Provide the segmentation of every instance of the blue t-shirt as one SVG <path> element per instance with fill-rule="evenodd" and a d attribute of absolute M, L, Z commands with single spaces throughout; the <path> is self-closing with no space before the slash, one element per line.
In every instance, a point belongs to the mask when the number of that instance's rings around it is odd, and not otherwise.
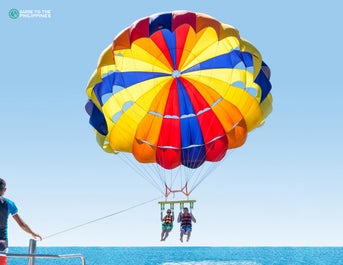
<path fill-rule="evenodd" d="M 0 240 L 4 240 L 8 241 L 7 229 L 8 227 L 8 218 L 9 214 L 14 215 L 18 213 L 18 210 L 14 202 L 6 198 L 0 196 Z"/>

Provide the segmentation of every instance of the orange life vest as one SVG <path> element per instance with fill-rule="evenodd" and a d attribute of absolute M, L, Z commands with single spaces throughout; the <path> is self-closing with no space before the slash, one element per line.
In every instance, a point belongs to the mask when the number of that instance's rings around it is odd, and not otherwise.
<path fill-rule="evenodd" d="M 182 214 L 181 221 L 181 226 L 191 226 L 191 214 L 189 213 L 187 214 Z"/>
<path fill-rule="evenodd" d="M 173 222 L 173 218 L 172 215 L 166 215 L 164 219 L 164 222 L 168 224 Z"/>

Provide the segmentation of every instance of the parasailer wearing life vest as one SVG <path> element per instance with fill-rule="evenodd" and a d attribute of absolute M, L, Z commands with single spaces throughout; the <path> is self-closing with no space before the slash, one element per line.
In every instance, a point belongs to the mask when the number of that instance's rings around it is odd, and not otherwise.
<path fill-rule="evenodd" d="M 183 235 L 187 235 L 187 240 L 186 238 L 187 243 L 189 241 L 192 229 L 192 222 L 196 223 L 196 220 L 192 213 L 190 212 L 189 211 L 187 207 L 185 207 L 182 213 L 180 212 L 178 216 L 177 222 L 180 223 L 181 223 L 180 230 L 180 241 L 183 242 Z"/>
<path fill-rule="evenodd" d="M 174 213 L 169 208 L 167 211 L 167 216 L 166 214 L 163 218 L 163 213 L 161 212 L 162 230 L 161 237 L 161 241 L 165 241 L 165 240 L 168 236 L 170 231 L 173 229 Z"/>

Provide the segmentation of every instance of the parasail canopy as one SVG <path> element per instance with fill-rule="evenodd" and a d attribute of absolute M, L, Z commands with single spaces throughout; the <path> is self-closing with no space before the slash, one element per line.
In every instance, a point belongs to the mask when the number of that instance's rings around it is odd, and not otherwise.
<path fill-rule="evenodd" d="M 240 37 L 238 30 L 207 15 L 188 11 L 176 11 L 152 15 L 138 20 L 118 34 L 100 56 L 97 68 L 91 77 L 86 90 L 89 100 L 85 108 L 90 117 L 90 124 L 94 127 L 97 141 L 104 151 L 111 153 L 131 153 L 136 164 L 151 164 L 157 166 L 157 173 L 151 177 L 153 182 L 158 175 L 166 197 L 171 192 L 182 191 L 189 196 L 188 186 L 191 180 L 180 172 L 168 182 L 165 173 L 161 174 L 161 168 L 170 171 L 181 167 L 192 170 L 201 168 L 204 164 L 221 161 L 229 150 L 242 146 L 245 142 L 249 132 L 262 125 L 272 109 L 270 70 L 257 49 L 250 43 Z M 178 184 L 178 178 L 186 178 Z M 178 188 L 171 188 L 177 184 Z"/>

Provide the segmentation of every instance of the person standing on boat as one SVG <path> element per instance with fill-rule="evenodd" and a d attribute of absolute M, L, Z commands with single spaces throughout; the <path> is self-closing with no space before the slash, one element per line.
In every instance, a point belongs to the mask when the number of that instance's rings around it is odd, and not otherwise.
<path fill-rule="evenodd" d="M 179 213 L 177 222 L 180 223 L 181 223 L 180 232 L 180 241 L 183 242 L 183 235 L 187 235 L 187 240 L 186 238 L 187 243 L 189 241 L 192 229 L 192 222 L 196 223 L 196 220 L 192 213 L 190 212 L 189 211 L 187 207 L 184 207 L 182 214 L 181 212 Z"/>
<path fill-rule="evenodd" d="M 14 219 L 21 228 L 26 232 L 32 235 L 34 239 L 40 238 L 38 239 L 42 240 L 42 237 L 38 234 L 32 231 L 30 227 L 23 220 L 18 213 L 18 210 L 14 202 L 4 197 L 4 193 L 6 192 L 6 183 L 4 179 L 0 178 L 0 251 L 2 251 L 6 252 L 8 248 L 8 216 L 11 214 Z"/>
<path fill-rule="evenodd" d="M 166 214 L 163 218 L 163 214 L 161 211 L 161 216 L 162 226 L 161 241 L 165 241 L 168 236 L 170 231 L 173 229 L 174 213 L 175 212 L 171 213 L 173 212 L 169 209 L 167 211 L 167 216 Z"/>

